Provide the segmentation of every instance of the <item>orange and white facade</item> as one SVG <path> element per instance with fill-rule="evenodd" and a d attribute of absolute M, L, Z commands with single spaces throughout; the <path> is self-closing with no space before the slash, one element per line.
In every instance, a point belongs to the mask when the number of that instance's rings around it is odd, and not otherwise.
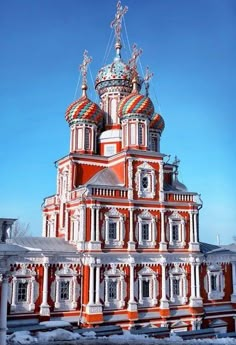
<path fill-rule="evenodd" d="M 167 156 L 160 151 L 160 142 L 164 124 L 163 118 L 155 112 L 155 108 L 148 94 L 148 76 L 143 81 L 138 74 L 136 63 L 140 52 L 135 45 L 130 61 L 126 64 L 122 59 L 120 34 L 122 17 L 127 10 L 118 3 L 116 18 L 113 22 L 116 40 L 114 60 L 98 72 L 95 84 L 100 100 L 100 106 L 87 98 L 87 66 L 90 60 L 86 51 L 81 69 L 83 78 L 81 98 L 69 106 L 66 112 L 66 119 L 70 127 L 70 149 L 68 155 L 57 161 L 57 178 L 55 195 L 45 198 L 43 206 L 43 237 L 9 240 L 27 251 L 22 254 L 9 257 L 8 320 L 9 324 L 20 321 L 25 322 L 49 319 L 54 320 L 62 319 L 80 323 L 85 327 L 102 324 L 120 324 L 124 329 L 136 324 L 142 325 L 167 326 L 174 330 L 186 330 L 212 327 L 222 331 L 235 330 L 236 304 L 236 253 L 233 248 L 226 249 L 199 243 L 199 211 L 203 205 L 197 193 L 187 191 L 186 187 L 178 181 L 178 160 L 168 162 Z M 146 92 L 141 92 L 146 84 Z"/>

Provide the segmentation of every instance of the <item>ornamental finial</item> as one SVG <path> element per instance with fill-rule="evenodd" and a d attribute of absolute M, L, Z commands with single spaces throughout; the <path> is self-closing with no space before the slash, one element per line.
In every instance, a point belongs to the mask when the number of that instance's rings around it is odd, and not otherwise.
<path fill-rule="evenodd" d="M 128 11 L 128 7 L 126 6 L 123 8 L 121 4 L 121 1 L 118 1 L 117 4 L 117 9 L 114 20 L 111 23 L 111 27 L 114 28 L 115 32 L 116 40 L 116 49 L 119 44 L 119 49 L 121 46 L 121 28 L 122 18 L 127 11 Z"/>
<path fill-rule="evenodd" d="M 146 68 L 146 72 L 144 77 L 145 87 L 146 93 L 146 97 L 148 97 L 149 93 L 149 81 L 153 76 L 154 75 L 151 71 L 150 73 L 150 70 L 148 66 Z"/>
<path fill-rule="evenodd" d="M 129 59 L 129 64 L 130 68 L 133 72 L 137 72 L 137 61 L 138 57 L 142 54 L 142 49 L 138 48 L 136 44 L 134 43 L 132 47 L 132 56 L 130 60 Z"/>
<path fill-rule="evenodd" d="M 92 57 L 90 57 L 88 56 L 88 52 L 89 51 L 85 50 L 83 56 L 83 61 L 81 65 L 80 64 L 80 68 L 82 76 L 82 85 L 83 95 L 86 95 L 85 92 L 87 89 L 87 78 L 88 64 L 92 61 Z"/>

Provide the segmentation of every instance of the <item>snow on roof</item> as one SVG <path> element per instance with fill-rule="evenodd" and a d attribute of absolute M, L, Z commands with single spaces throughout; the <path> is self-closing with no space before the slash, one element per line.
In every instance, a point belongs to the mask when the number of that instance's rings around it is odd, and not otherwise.
<path fill-rule="evenodd" d="M 30 251 L 49 251 L 56 252 L 54 251 L 60 252 L 75 253 L 77 248 L 73 245 L 60 238 L 56 238 L 36 237 L 15 237 L 17 238 L 9 239 L 8 238 L 7 243 L 16 245 L 24 248 Z"/>

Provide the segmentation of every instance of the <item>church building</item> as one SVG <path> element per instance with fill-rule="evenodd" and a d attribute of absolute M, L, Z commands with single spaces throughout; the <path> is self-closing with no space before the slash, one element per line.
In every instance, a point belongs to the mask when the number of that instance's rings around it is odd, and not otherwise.
<path fill-rule="evenodd" d="M 9 229 L 14 220 L 1 219 L 1 241 L 0 248 L 4 261 L 0 268 L 1 278 L 0 289 L 2 298 L 7 295 L 6 307 L 1 309 L 2 316 L 7 312 L 7 325 L 37 323 L 43 320 L 65 320 L 84 327 L 119 324 L 124 330 L 136 325 L 166 326 L 171 330 L 192 330 L 211 327 L 221 332 L 234 331 L 236 314 L 236 246 L 221 247 L 199 242 L 199 214 L 203 204 L 198 192 L 191 192 L 178 180 L 179 162 L 177 158 L 170 162 L 169 156 L 161 152 L 161 137 L 166 124 L 149 96 L 149 82 L 152 75 L 148 68 L 144 77 L 139 74 L 137 63 L 141 51 L 135 44 L 128 62 L 122 59 L 122 20 L 127 10 L 119 1 L 112 24 L 115 38 L 114 59 L 99 70 L 95 82 L 95 89 L 99 97 L 99 104 L 88 98 L 87 93 L 88 86 L 87 73 L 91 59 L 87 51 L 84 52 L 83 61 L 80 67 L 82 79 L 81 96 L 66 109 L 65 116 L 70 132 L 69 153 L 56 162 L 57 173 L 55 194 L 44 199 L 43 208 L 43 230 L 42 237 L 11 238 Z"/>

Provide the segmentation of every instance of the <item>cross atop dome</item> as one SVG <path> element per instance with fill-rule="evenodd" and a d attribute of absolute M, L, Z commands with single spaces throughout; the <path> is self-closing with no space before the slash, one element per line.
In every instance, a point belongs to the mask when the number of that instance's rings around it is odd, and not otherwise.
<path fill-rule="evenodd" d="M 115 32 L 116 42 L 116 48 L 121 48 L 121 29 L 122 19 L 125 13 L 127 13 L 128 9 L 128 7 L 126 6 L 123 8 L 121 4 L 121 1 L 118 1 L 117 5 L 117 9 L 114 20 L 111 23 L 111 27 L 114 28 Z"/>
<path fill-rule="evenodd" d="M 130 60 L 129 61 L 129 65 L 131 70 L 136 74 L 135 72 L 137 72 L 137 60 L 138 58 L 142 53 L 143 52 L 142 49 L 138 48 L 136 44 L 134 43 L 132 47 L 132 56 Z"/>
<path fill-rule="evenodd" d="M 154 75 L 151 71 L 150 73 L 150 70 L 148 66 L 146 68 L 146 72 L 144 77 L 145 87 L 146 93 L 146 97 L 148 97 L 149 93 L 149 81 L 153 76 Z"/>
<path fill-rule="evenodd" d="M 92 61 L 92 57 L 90 57 L 88 56 L 88 52 L 89 51 L 85 50 L 83 56 L 83 61 L 81 65 L 80 64 L 80 69 L 82 76 L 82 84 L 83 96 L 86 96 L 87 84 L 87 76 L 88 66 L 91 61 Z"/>

